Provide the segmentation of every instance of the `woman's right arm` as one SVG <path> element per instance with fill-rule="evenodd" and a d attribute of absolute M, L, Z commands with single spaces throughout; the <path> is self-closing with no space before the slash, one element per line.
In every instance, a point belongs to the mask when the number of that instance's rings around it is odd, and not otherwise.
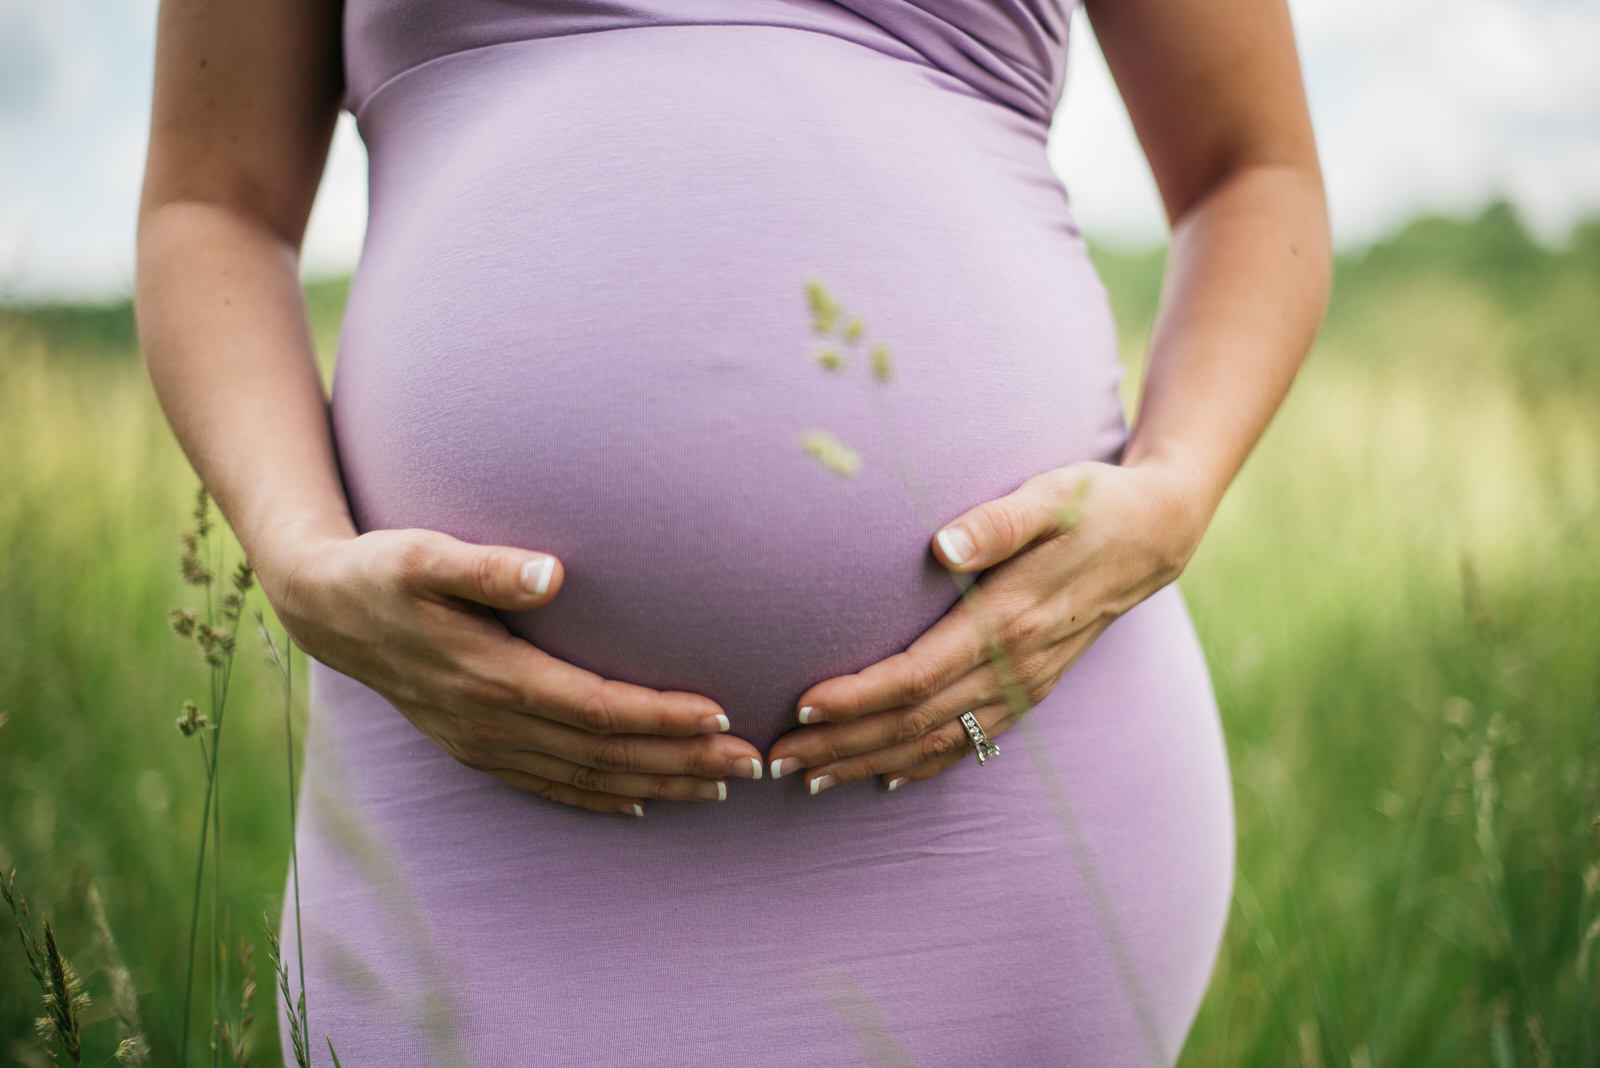
<path fill-rule="evenodd" d="M 150 142 L 139 214 L 136 304 L 140 341 L 153 385 L 181 446 L 237 535 L 289 636 L 314 657 L 380 692 L 439 746 L 464 763 L 556 801 L 604 811 L 633 812 L 648 797 L 690 799 L 727 776 L 758 772 L 761 753 L 726 731 L 722 709 L 703 695 L 659 692 L 599 677 L 550 657 L 512 635 L 482 606 L 521 611 L 546 603 L 561 587 L 560 562 L 525 549 L 472 545 L 425 530 L 357 532 L 344 496 L 299 281 L 299 250 L 343 93 L 338 3 L 321 0 L 253 4 L 166 0 L 160 7 Z"/>

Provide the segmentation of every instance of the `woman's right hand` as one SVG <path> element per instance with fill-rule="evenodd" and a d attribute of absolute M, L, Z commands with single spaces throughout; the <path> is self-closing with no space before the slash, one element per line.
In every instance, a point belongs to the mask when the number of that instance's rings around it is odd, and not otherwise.
<path fill-rule="evenodd" d="M 317 660 L 377 691 L 433 742 L 461 763 L 548 799 L 597 811 L 643 815 L 643 799 L 716 800 L 726 798 L 726 776 L 761 777 L 761 754 L 754 746 L 729 734 L 725 712 L 708 697 L 685 692 L 664 692 L 604 678 L 557 659 L 511 633 L 489 610 L 521 611 L 547 604 L 562 587 L 562 567 L 552 556 L 522 549 L 469 544 L 433 530 L 376 530 L 358 536 L 296 540 L 257 567 L 263 590 L 292 639 Z"/>

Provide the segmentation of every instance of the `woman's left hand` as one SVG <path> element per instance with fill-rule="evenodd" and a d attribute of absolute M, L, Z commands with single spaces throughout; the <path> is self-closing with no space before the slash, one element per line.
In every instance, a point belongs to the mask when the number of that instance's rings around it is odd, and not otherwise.
<path fill-rule="evenodd" d="M 950 611 L 903 651 L 853 674 L 830 678 L 809 688 L 797 702 L 802 727 L 781 737 L 768 753 L 773 778 L 805 768 L 810 793 L 880 774 L 890 789 L 930 777 L 974 752 L 958 717 L 971 710 L 991 741 L 1018 721 L 1020 712 L 1042 700 L 1112 621 L 1179 575 L 1198 543 L 1206 521 L 1187 503 L 1178 473 L 1154 462 L 1127 467 L 1086 461 L 1038 475 L 1008 495 L 976 507 L 946 525 L 933 539 L 935 556 L 952 572 L 987 571 Z M 990 635 L 1003 647 L 1004 656 L 991 656 Z M 1007 698 L 1006 672 L 1015 683 Z"/>

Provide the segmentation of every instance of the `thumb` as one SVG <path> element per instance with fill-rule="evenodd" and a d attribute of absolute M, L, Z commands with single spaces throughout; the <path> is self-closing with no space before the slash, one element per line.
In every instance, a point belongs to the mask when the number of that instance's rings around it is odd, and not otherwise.
<path fill-rule="evenodd" d="M 1012 557 L 1034 543 L 1060 531 L 1061 488 L 1056 477 L 1039 476 L 1026 482 L 1012 493 L 970 509 L 940 529 L 932 540 L 936 555 L 946 567 L 959 572 L 979 571 Z"/>
<path fill-rule="evenodd" d="M 418 537 L 405 554 L 407 576 L 425 590 L 506 610 L 522 610 L 537 607 L 553 599 L 563 582 L 563 567 L 553 555 L 525 549 L 502 546 L 487 546 L 465 542 L 441 533 L 417 531 Z"/>

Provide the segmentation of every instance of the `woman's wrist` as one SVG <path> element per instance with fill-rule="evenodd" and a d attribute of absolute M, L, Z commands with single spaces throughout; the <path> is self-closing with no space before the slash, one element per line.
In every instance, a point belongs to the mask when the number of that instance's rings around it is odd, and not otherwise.
<path fill-rule="evenodd" d="M 1228 483 L 1189 454 L 1181 451 L 1141 447 L 1133 440 L 1128 447 L 1124 452 L 1120 466 L 1139 475 L 1145 480 L 1152 507 L 1156 510 L 1156 527 L 1165 536 L 1159 539 L 1173 573 L 1180 573 L 1198 548 Z"/>
<path fill-rule="evenodd" d="M 295 611 L 290 603 L 296 586 L 295 577 L 304 565 L 331 546 L 355 538 L 358 533 L 348 511 L 335 511 L 298 513 L 276 518 L 270 523 L 259 525 L 247 534 L 241 533 L 241 542 L 269 601 L 280 614 Z"/>

